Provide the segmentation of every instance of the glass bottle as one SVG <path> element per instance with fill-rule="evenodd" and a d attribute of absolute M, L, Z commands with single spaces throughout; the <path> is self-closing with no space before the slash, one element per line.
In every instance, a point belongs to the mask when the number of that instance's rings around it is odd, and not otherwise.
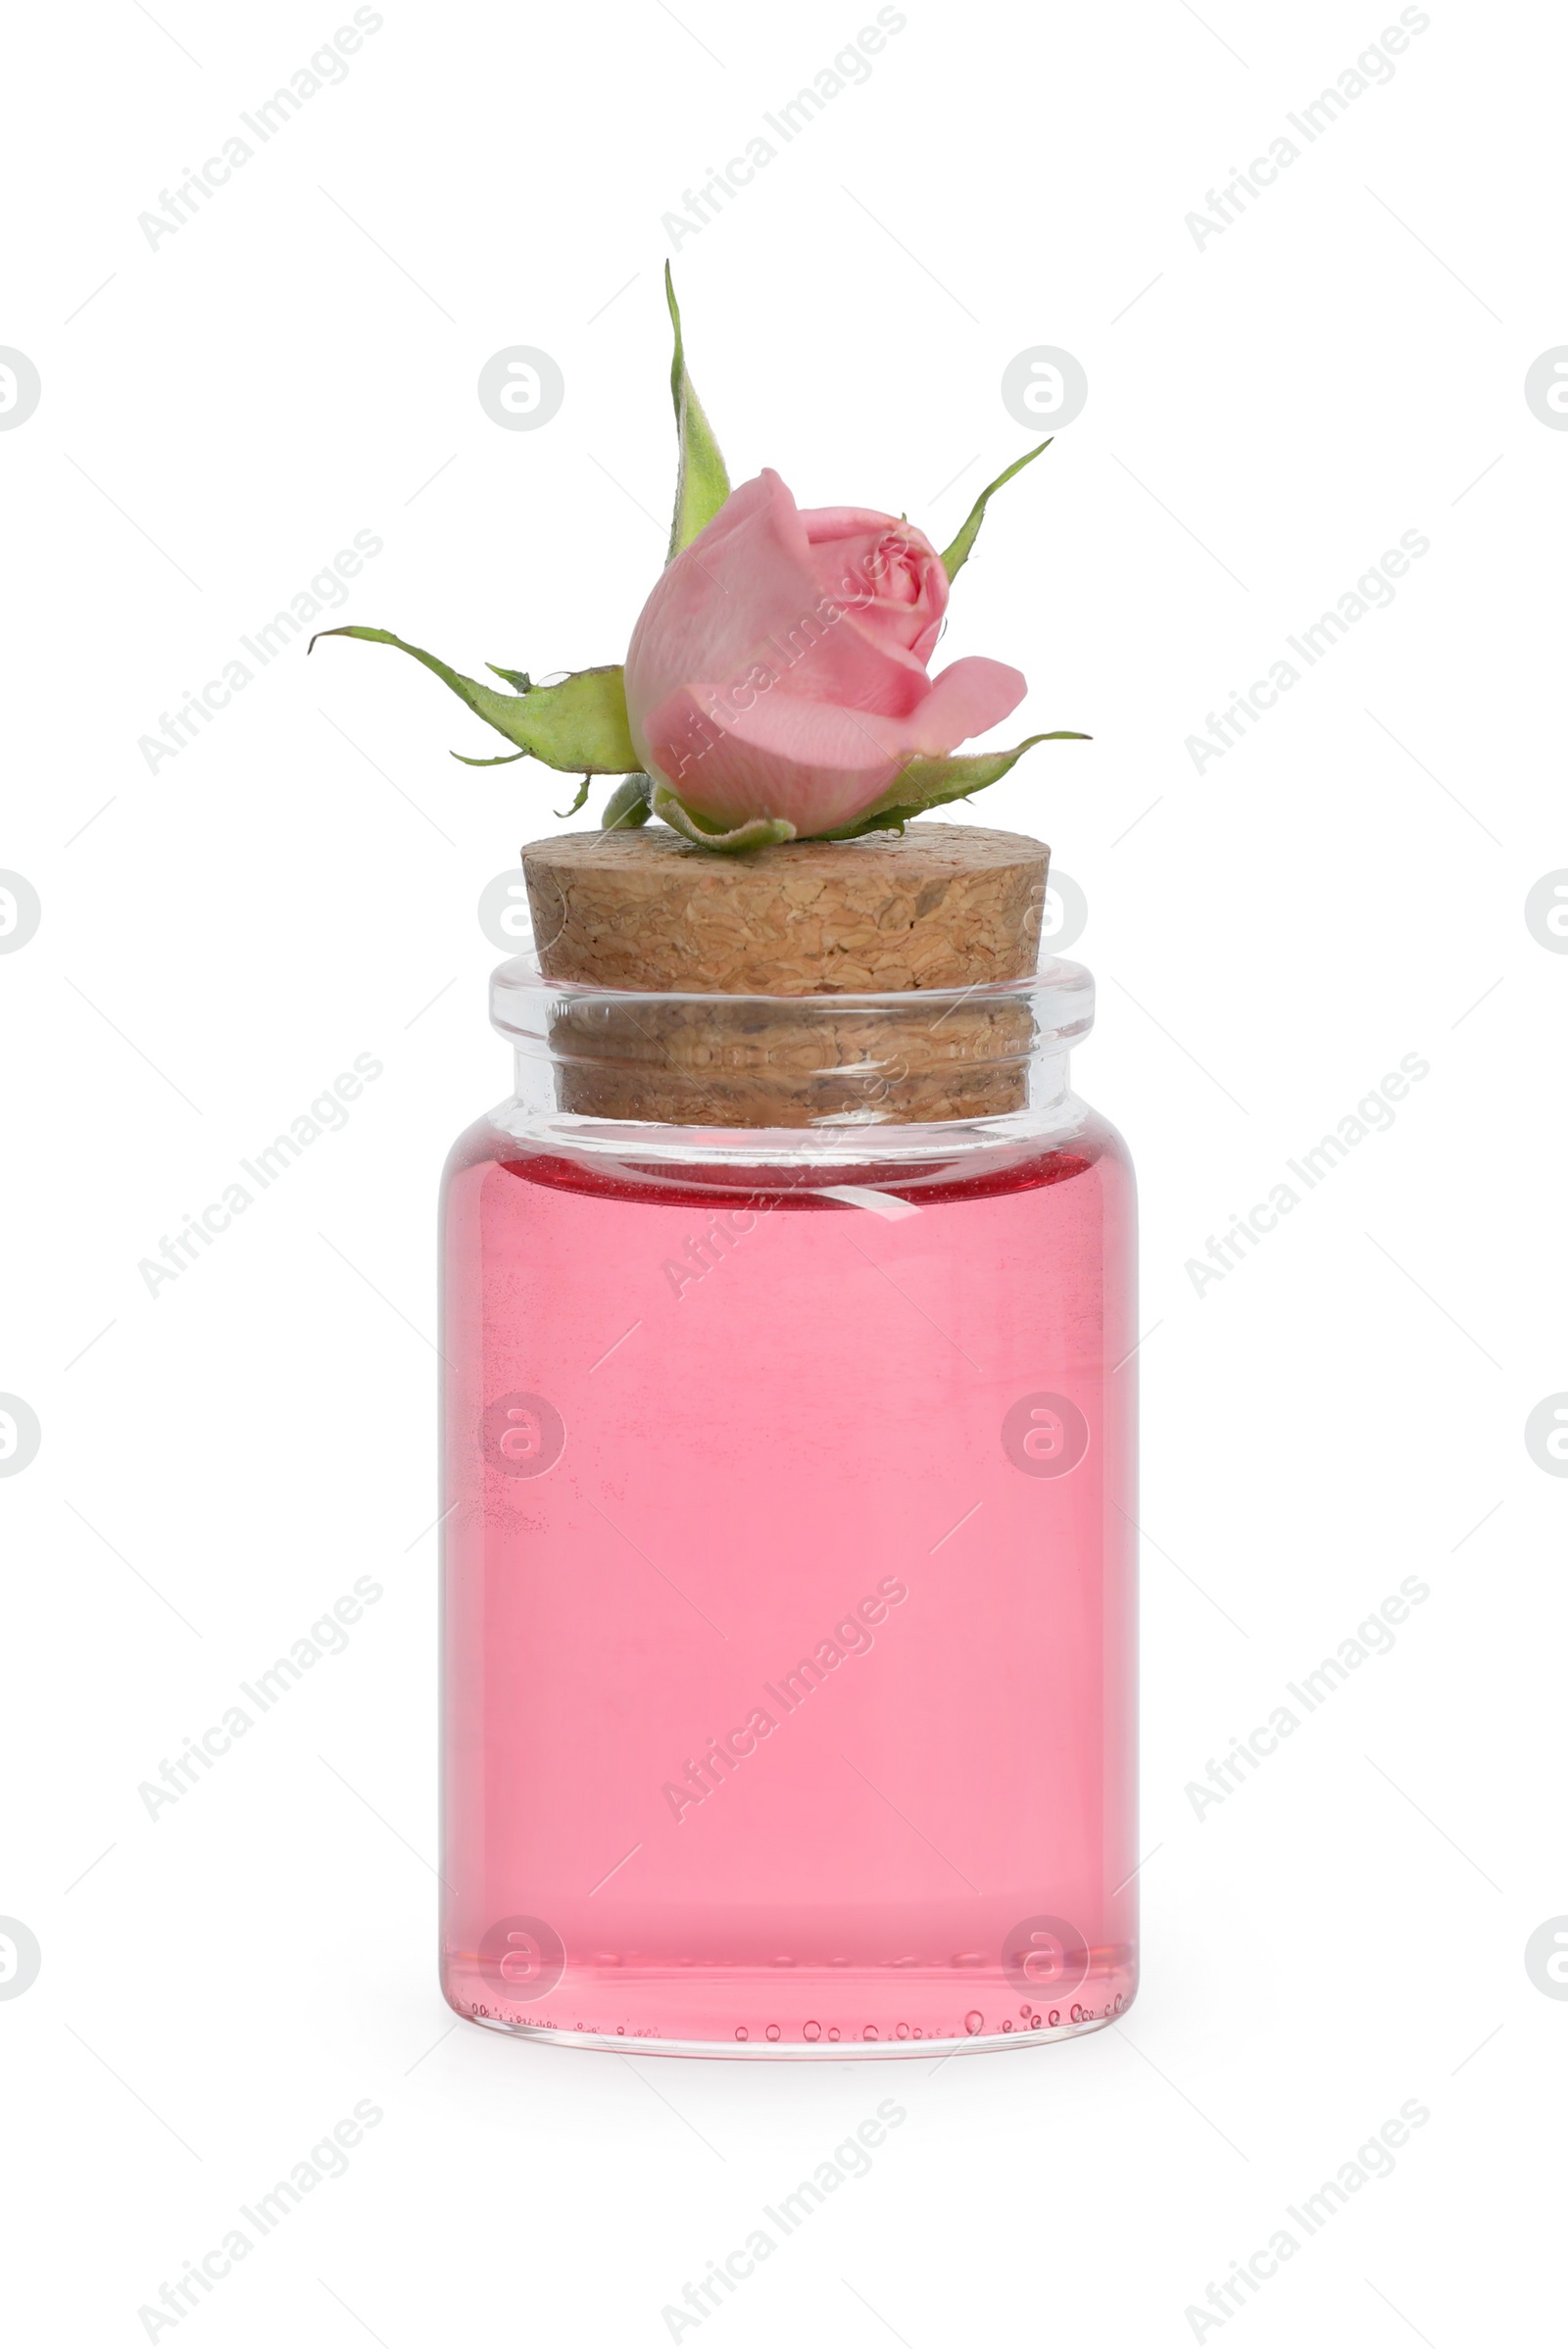
<path fill-rule="evenodd" d="M 639 996 L 549 981 L 525 954 L 494 974 L 491 1017 L 515 1050 L 515 1092 L 455 1145 L 444 1183 L 444 1992 L 460 2016 L 537 2038 L 650 2051 L 802 2058 L 1011 2047 L 1079 2033 L 1119 2015 L 1136 1988 L 1134 1188 L 1123 1143 L 1068 1087 L 1068 1050 L 1092 1024 L 1091 976 L 1065 961 L 1009 984 L 908 996 L 779 998 Z"/>

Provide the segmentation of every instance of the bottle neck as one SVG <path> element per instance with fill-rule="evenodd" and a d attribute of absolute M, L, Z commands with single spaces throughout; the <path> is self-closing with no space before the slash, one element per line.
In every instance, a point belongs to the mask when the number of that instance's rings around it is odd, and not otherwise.
<path fill-rule="evenodd" d="M 1029 981 L 878 996 L 785 997 L 640 994 L 550 983 L 520 959 L 494 974 L 491 1015 L 514 1045 L 516 1084 L 514 1114 L 525 1121 L 713 1135 L 815 1136 L 829 1149 L 911 1130 L 1048 1128 L 1070 1114 L 1069 1050 L 1092 1021 L 1093 982 L 1080 966 L 1056 963 Z"/>

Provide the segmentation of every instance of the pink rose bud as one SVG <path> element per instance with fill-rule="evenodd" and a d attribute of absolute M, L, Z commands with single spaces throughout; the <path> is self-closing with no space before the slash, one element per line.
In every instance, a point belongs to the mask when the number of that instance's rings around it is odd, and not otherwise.
<path fill-rule="evenodd" d="M 850 507 L 801 512 L 777 472 L 767 469 L 733 492 L 711 521 L 665 568 L 636 623 L 625 662 L 625 697 L 632 738 L 647 773 L 668 786 L 689 811 L 726 829 L 761 816 L 786 819 L 803 838 L 834 830 L 869 810 L 910 759 L 942 757 L 1005 718 L 1027 691 L 1020 671 L 987 658 L 960 659 L 932 680 L 927 670 L 949 598 L 949 579 L 937 553 L 920 531 L 893 516 Z"/>

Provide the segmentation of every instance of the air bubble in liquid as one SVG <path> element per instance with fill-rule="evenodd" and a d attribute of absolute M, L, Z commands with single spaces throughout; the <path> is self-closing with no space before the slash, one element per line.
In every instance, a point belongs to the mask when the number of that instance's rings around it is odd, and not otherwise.
<path fill-rule="evenodd" d="M 735 2032 L 736 2039 L 740 2041 L 744 2041 L 748 2039 L 749 2033 L 746 2027 L 737 2027 Z"/>
<path fill-rule="evenodd" d="M 877 2027 L 868 2023 L 863 2029 L 862 2035 L 864 2040 L 875 2040 L 880 2036 Z"/>
<path fill-rule="evenodd" d="M 978 2010 L 971 2010 L 964 2016 L 964 2026 L 967 2032 L 971 2035 L 977 2034 L 983 2028 L 984 2018 L 982 2013 Z"/>
<path fill-rule="evenodd" d="M 821 2025 L 815 2021 L 808 2021 L 803 2027 L 803 2035 L 808 2041 L 814 2042 L 820 2039 L 821 2033 Z"/>
<path fill-rule="evenodd" d="M 904 2022 L 900 2022 L 896 2028 L 896 2035 L 901 2039 L 906 2039 L 909 2035 L 909 2026 Z"/>
<path fill-rule="evenodd" d="M 776 2024 L 769 2024 L 765 2030 L 765 2036 L 770 2041 L 777 2041 L 780 2036 L 780 2027 Z"/>

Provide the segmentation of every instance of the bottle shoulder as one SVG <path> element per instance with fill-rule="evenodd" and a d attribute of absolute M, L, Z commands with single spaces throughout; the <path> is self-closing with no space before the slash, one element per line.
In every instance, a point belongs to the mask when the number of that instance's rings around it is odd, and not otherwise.
<path fill-rule="evenodd" d="M 1131 1192 L 1131 1156 L 1118 1130 L 1086 1103 L 1071 1096 L 1048 1118 L 1010 1118 L 934 1126 L 767 1132 L 732 1128 L 720 1132 L 518 1119 L 516 1102 L 503 1102 L 474 1121 L 453 1144 L 444 1169 L 443 1192 L 486 1184 L 492 1170 L 500 1180 L 624 1200 L 698 1204 L 723 1194 L 767 1195 L 780 1205 L 833 1209 L 846 1192 L 877 1190 L 926 1205 L 1086 1179 Z"/>
<path fill-rule="evenodd" d="M 458 1177 L 471 1168 L 503 1159 L 517 1147 L 514 1137 L 508 1133 L 501 1122 L 510 1104 L 503 1102 L 477 1118 L 455 1139 L 447 1154 L 442 1173 L 443 1192 Z"/>

